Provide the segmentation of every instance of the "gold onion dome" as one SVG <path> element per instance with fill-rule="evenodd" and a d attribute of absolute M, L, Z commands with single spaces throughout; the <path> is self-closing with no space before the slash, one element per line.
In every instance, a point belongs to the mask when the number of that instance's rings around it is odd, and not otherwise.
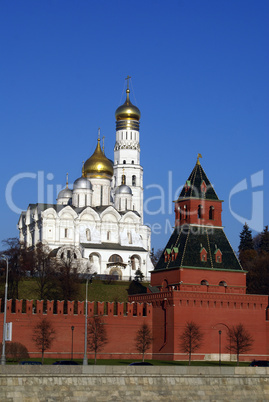
<path fill-rule="evenodd" d="M 113 167 L 112 163 L 104 154 L 104 153 L 101 148 L 100 143 L 100 138 L 98 138 L 98 141 L 97 146 L 92 156 L 84 163 L 83 170 L 83 175 L 84 177 L 95 178 L 107 178 L 111 179 L 113 175 Z"/>
<path fill-rule="evenodd" d="M 130 92 L 129 88 L 127 88 L 126 93 L 127 94 L 125 103 L 117 108 L 116 112 L 115 113 L 116 121 L 124 120 L 128 119 L 133 120 L 138 120 L 139 122 L 141 114 L 139 109 L 131 103 L 130 98 Z"/>

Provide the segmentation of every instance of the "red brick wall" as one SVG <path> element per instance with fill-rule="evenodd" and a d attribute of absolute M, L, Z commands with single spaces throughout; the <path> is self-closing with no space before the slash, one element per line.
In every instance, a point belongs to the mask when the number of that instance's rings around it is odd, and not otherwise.
<path fill-rule="evenodd" d="M 71 326 L 74 326 L 73 339 L 73 354 L 74 358 L 83 358 L 84 350 L 85 317 L 84 312 L 84 302 L 78 302 L 77 314 L 74 314 L 74 302 L 67 302 L 67 314 L 64 314 L 64 302 L 57 302 L 57 314 L 53 313 L 53 302 L 48 302 L 46 312 L 43 312 L 43 301 L 36 301 L 36 305 L 33 310 L 33 301 L 26 301 L 25 312 L 23 312 L 23 304 L 22 300 L 16 300 L 14 312 L 12 310 L 12 303 L 10 299 L 7 303 L 7 322 L 13 322 L 12 337 L 12 341 L 24 344 L 32 357 L 39 357 L 40 355 L 32 341 L 33 329 L 42 317 L 46 317 L 50 320 L 56 331 L 56 338 L 51 348 L 46 354 L 47 357 L 60 358 L 71 358 L 72 333 Z M 100 358 L 115 358 L 140 359 L 141 355 L 137 354 L 135 346 L 135 339 L 137 331 L 144 322 L 148 324 L 151 329 L 152 317 L 152 309 L 151 305 L 136 303 L 117 303 L 114 307 L 114 303 L 99 303 L 88 302 L 88 313 L 90 317 L 95 312 L 99 315 L 103 315 L 104 324 L 106 325 L 108 339 L 108 343 L 97 357 Z M 0 315 L 0 328 L 2 328 L 3 322 L 3 312 Z M 147 357 L 151 359 L 151 350 L 149 350 Z M 88 358 L 93 358 L 93 354 L 88 353 Z M 0 331 L 0 339 L 2 343 L 2 331 Z"/>
<path fill-rule="evenodd" d="M 269 328 L 268 314 L 267 310 L 268 302 L 268 296 L 193 292 L 175 291 L 163 291 L 163 292 L 141 296 L 137 295 L 130 297 L 130 300 L 137 301 L 143 300 L 152 303 L 153 309 L 153 334 L 154 338 L 153 349 L 153 358 L 160 359 L 180 360 L 188 358 L 180 351 L 179 342 L 179 336 L 183 331 L 187 321 L 193 321 L 200 326 L 204 336 L 203 345 L 195 355 L 194 359 L 203 359 L 206 354 L 219 354 L 219 336 L 218 331 L 222 330 L 221 354 L 228 354 L 227 348 L 227 336 L 228 328 L 241 322 L 254 338 L 253 348 L 246 355 L 241 357 L 241 360 L 249 360 L 261 358 L 269 358 L 269 344 L 268 340 Z"/>
<path fill-rule="evenodd" d="M 182 290 L 186 291 L 188 290 L 204 292 L 231 293 L 246 293 L 246 273 L 238 271 L 231 271 L 203 269 L 178 268 L 180 269 L 170 269 L 152 272 L 151 279 L 151 286 L 163 287 L 163 291 L 168 286 L 167 290 L 170 290 L 170 288 L 176 286 L 177 290 Z M 201 285 L 201 280 L 205 280 L 210 284 L 207 286 Z M 220 281 L 225 281 L 228 287 L 219 286 Z"/>

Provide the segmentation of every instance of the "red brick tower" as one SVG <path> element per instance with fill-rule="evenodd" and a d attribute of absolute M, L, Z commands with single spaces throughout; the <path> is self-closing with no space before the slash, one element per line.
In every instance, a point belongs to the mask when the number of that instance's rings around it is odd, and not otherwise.
<path fill-rule="evenodd" d="M 188 321 L 193 321 L 199 325 L 204 333 L 204 343 L 196 358 L 203 358 L 207 355 L 212 358 L 219 353 L 219 330 L 223 333 L 223 339 L 221 352 L 224 358 L 229 358 L 229 354 L 226 349 L 227 334 L 231 326 L 242 322 L 252 332 L 259 333 L 259 340 L 255 345 L 257 351 L 262 354 L 268 353 L 266 342 L 266 312 L 269 297 L 261 296 L 246 295 L 246 273 L 242 268 L 223 230 L 221 216 L 222 204 L 201 165 L 198 157 L 195 165 L 178 199 L 175 203 L 175 228 L 154 270 L 151 274 L 151 281 L 150 294 L 130 296 L 130 301 L 142 301 L 153 302 L 153 357 L 160 359 L 180 359 L 187 358 L 180 352 L 179 341 L 179 336 Z M 264 343 L 259 343 L 262 338 Z"/>

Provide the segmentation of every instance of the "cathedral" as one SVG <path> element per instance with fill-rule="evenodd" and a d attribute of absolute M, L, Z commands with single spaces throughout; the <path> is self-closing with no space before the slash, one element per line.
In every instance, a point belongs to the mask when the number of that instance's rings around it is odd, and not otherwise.
<path fill-rule="evenodd" d="M 49 247 L 53 256 L 58 259 L 68 259 L 78 264 L 81 272 L 91 271 L 101 275 L 114 275 L 120 279 L 124 277 L 133 278 L 136 271 L 140 270 L 145 277 L 149 277 L 149 273 L 153 267 L 150 259 L 151 241 L 151 232 L 149 227 L 143 224 L 143 169 L 140 163 L 140 145 L 139 138 L 140 110 L 130 102 L 129 77 L 127 77 L 126 102 L 117 108 L 115 113 L 116 123 L 116 139 L 114 149 L 114 163 L 105 156 L 104 147 L 100 143 L 100 129 L 95 152 L 83 163 L 82 176 L 75 180 L 73 184 L 73 189 L 69 189 L 67 176 L 66 187 L 60 191 L 55 204 L 29 204 L 27 211 L 22 211 L 19 222 L 20 241 L 27 247 L 34 247 L 41 242 Z"/>

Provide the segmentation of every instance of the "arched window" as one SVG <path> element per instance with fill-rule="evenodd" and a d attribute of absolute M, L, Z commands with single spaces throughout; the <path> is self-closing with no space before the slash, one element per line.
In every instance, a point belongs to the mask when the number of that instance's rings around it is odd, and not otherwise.
<path fill-rule="evenodd" d="M 209 284 L 207 280 L 202 280 L 201 283 L 201 285 L 204 285 L 208 286 Z"/>
<path fill-rule="evenodd" d="M 203 209 L 202 205 L 198 205 L 198 219 L 202 219 L 202 209 Z"/>
<path fill-rule="evenodd" d="M 69 229 L 65 228 L 64 233 L 65 238 L 69 237 L 68 236 L 68 230 Z"/>
<path fill-rule="evenodd" d="M 107 241 L 110 241 L 111 234 L 110 231 L 107 231 Z"/>
<path fill-rule="evenodd" d="M 90 229 L 86 229 L 86 237 L 87 241 L 91 241 L 91 233 Z"/>
<path fill-rule="evenodd" d="M 109 257 L 109 262 L 111 262 L 115 263 L 120 262 L 122 263 L 123 261 L 122 257 L 120 255 L 114 254 Z"/>
<path fill-rule="evenodd" d="M 123 164 L 126 164 L 126 160 L 123 160 Z"/>
<path fill-rule="evenodd" d="M 127 235 L 129 244 L 132 244 L 132 237 L 131 232 L 128 232 Z"/>
<path fill-rule="evenodd" d="M 210 206 L 209 211 L 209 218 L 210 220 L 214 220 L 214 207 L 212 206 Z"/>
<path fill-rule="evenodd" d="M 136 177 L 134 174 L 132 177 L 132 186 L 136 186 Z"/>
<path fill-rule="evenodd" d="M 188 210 L 187 205 L 184 205 L 183 209 L 184 207 L 184 216 L 183 214 L 184 218 L 182 219 L 187 220 Z"/>
<path fill-rule="evenodd" d="M 77 256 L 75 252 L 73 255 L 74 259 L 77 259 Z"/>
<path fill-rule="evenodd" d="M 219 284 L 219 286 L 222 286 L 227 287 L 227 283 L 224 281 L 220 281 Z"/>

